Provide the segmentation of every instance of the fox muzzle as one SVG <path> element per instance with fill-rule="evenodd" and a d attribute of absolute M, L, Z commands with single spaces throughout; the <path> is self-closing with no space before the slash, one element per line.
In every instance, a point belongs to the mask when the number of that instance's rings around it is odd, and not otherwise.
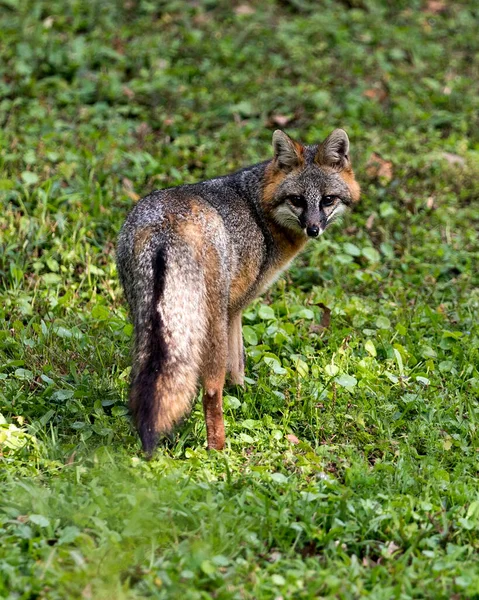
<path fill-rule="evenodd" d="M 309 237 L 318 237 L 320 230 L 319 226 L 315 224 L 311 225 L 308 225 L 306 228 L 306 232 Z"/>

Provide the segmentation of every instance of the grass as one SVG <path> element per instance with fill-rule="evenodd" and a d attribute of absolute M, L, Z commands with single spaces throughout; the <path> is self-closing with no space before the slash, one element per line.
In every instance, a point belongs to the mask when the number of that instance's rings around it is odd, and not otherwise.
<path fill-rule="evenodd" d="M 315 2 L 300 0 L 230 3 L 219 1 L 110 2 L 2 1 L 0 85 L 0 461 L 0 598 L 126 598 L 245 599 L 280 598 L 479 598 L 479 369 L 479 204 L 479 158 L 477 4 L 473 2 Z M 364 192 L 360 205 L 343 223 L 311 246 L 267 296 L 253 303 L 244 316 L 248 379 L 245 389 L 229 388 L 225 400 L 228 443 L 224 453 L 207 453 L 200 403 L 196 402 L 190 419 L 149 463 L 143 459 L 127 413 L 131 331 L 114 264 L 114 240 L 130 205 L 150 190 L 216 176 L 269 157 L 271 131 L 279 125 L 305 142 L 319 141 L 335 127 L 344 126 L 350 134 L 354 164 Z M 331 310 L 330 327 L 319 327 Z"/>

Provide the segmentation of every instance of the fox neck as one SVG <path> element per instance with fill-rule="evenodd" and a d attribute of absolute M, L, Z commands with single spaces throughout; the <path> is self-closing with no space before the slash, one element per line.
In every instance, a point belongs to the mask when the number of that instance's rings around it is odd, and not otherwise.
<path fill-rule="evenodd" d="M 302 233 L 297 232 L 278 223 L 271 215 L 267 215 L 268 224 L 278 252 L 278 260 L 281 265 L 289 262 L 303 249 L 309 239 Z"/>
<path fill-rule="evenodd" d="M 254 208 L 263 224 L 263 229 L 273 247 L 274 264 L 279 268 L 291 261 L 294 257 L 305 245 L 308 239 L 302 232 L 293 230 L 282 225 L 274 218 L 268 199 L 268 185 L 272 185 L 272 160 L 250 166 L 234 174 L 230 182 L 241 196 L 248 200 Z"/>
<path fill-rule="evenodd" d="M 278 254 L 278 260 L 281 266 L 285 263 L 289 263 L 303 248 L 308 240 L 307 236 L 300 229 L 296 230 L 281 224 L 274 215 L 274 207 L 271 201 L 273 192 L 278 184 L 278 178 L 285 176 L 276 172 L 271 160 L 264 166 L 263 179 L 263 183 L 260 194 L 259 202 L 275 244 Z"/>
<path fill-rule="evenodd" d="M 231 187 L 242 197 L 246 199 L 249 203 L 259 208 L 261 201 L 263 184 L 266 170 L 271 161 L 264 161 L 264 162 L 249 166 L 228 176 L 227 177 L 227 184 Z"/>

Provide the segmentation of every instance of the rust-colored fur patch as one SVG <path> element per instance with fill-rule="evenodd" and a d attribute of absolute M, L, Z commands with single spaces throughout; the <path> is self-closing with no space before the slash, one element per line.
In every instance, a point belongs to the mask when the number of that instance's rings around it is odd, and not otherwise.
<path fill-rule="evenodd" d="M 264 175 L 263 195 L 262 197 L 265 209 L 269 206 L 277 188 L 284 179 L 285 179 L 286 175 L 284 172 L 277 168 L 274 162 L 271 162 L 266 168 Z"/>
<path fill-rule="evenodd" d="M 193 251 L 196 260 L 199 260 L 202 255 L 209 250 L 211 245 L 205 232 L 206 223 L 208 222 L 210 227 L 215 224 L 219 226 L 222 224 L 221 219 L 216 211 L 198 203 L 193 197 L 189 205 L 189 211 L 181 218 L 177 219 L 174 225 L 175 230 L 187 243 Z"/>
<path fill-rule="evenodd" d="M 270 229 L 278 249 L 279 249 L 280 260 L 277 264 L 277 268 L 281 269 L 285 265 L 301 250 L 306 243 L 307 239 L 305 236 L 292 230 L 282 226 L 273 221 L 270 225 Z"/>
<path fill-rule="evenodd" d="M 292 140 L 298 157 L 299 163 L 299 167 L 305 166 L 304 165 L 304 146 L 300 143 L 293 140 Z"/>
<path fill-rule="evenodd" d="M 274 196 L 274 193 L 279 184 L 284 180 L 287 174 L 285 171 L 278 167 L 277 161 L 273 160 L 266 168 L 264 175 L 263 192 L 262 198 L 265 205 L 269 204 Z M 300 171 L 304 166 L 305 161 L 304 158 L 304 146 L 294 140 L 290 140 L 294 145 L 298 162 L 293 171 Z"/>
<path fill-rule="evenodd" d="M 354 203 L 358 202 L 360 195 L 360 186 L 355 177 L 354 172 L 348 159 L 348 161 L 343 169 L 339 169 L 329 165 L 322 163 L 322 157 L 319 149 L 315 159 L 316 162 L 325 173 L 335 173 L 341 177 L 346 184 L 347 184 L 351 194 L 351 198 Z"/>
<path fill-rule="evenodd" d="M 239 271 L 231 281 L 229 302 L 230 306 L 236 306 L 238 301 L 245 297 L 245 296 L 252 286 L 256 283 L 259 272 L 259 264 L 257 258 L 254 256 L 249 255 L 244 257 Z"/>
<path fill-rule="evenodd" d="M 186 241 L 188 245 L 193 251 L 195 260 L 199 260 L 202 254 L 204 243 L 204 234 L 202 230 L 201 224 L 189 221 L 190 220 L 183 220 L 177 222 L 175 225 L 175 231 Z"/>
<path fill-rule="evenodd" d="M 270 229 L 281 256 L 281 262 L 278 266 L 279 269 L 284 264 L 288 263 L 293 257 L 305 244 L 304 236 L 280 225 L 276 222 L 271 213 L 274 207 L 272 203 L 276 190 L 286 176 L 284 172 L 277 168 L 273 161 L 266 169 L 264 177 L 264 181 L 262 201 L 263 207 L 268 223 Z M 298 144 L 301 149 L 301 157 L 304 149 Z M 302 164 L 296 170 L 301 170 Z"/>
<path fill-rule="evenodd" d="M 295 235 L 292 231 L 280 226 L 273 222 L 270 227 L 272 233 L 279 252 L 279 258 L 271 268 L 263 275 L 260 287 L 261 292 L 265 291 L 269 286 L 280 274 L 288 265 L 293 258 L 300 252 L 307 242 L 308 238 L 299 234 Z"/>
<path fill-rule="evenodd" d="M 354 173 L 351 168 L 347 168 L 338 173 L 339 175 L 348 186 L 350 190 L 352 200 L 355 204 L 359 200 L 360 194 L 360 187 L 359 183 L 355 179 Z"/>
<path fill-rule="evenodd" d="M 156 229 L 154 226 L 147 226 L 137 231 L 135 235 L 134 244 L 134 255 L 137 256 L 139 255 L 154 233 Z"/>
<path fill-rule="evenodd" d="M 181 218 L 177 220 L 174 227 L 175 231 L 187 244 L 193 252 L 195 260 L 204 267 L 204 273 L 206 288 L 208 292 L 206 299 L 209 305 L 209 312 L 214 313 L 218 308 L 215 295 L 225 291 L 218 289 L 222 273 L 222 269 L 217 249 L 210 236 L 215 236 L 215 230 L 219 233 L 224 226 L 221 217 L 214 209 L 198 202 L 194 197 L 190 199 L 188 212 Z"/>

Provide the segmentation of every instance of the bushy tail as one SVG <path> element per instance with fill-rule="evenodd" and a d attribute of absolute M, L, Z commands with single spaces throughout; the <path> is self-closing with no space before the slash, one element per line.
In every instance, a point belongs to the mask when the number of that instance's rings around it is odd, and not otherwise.
<path fill-rule="evenodd" d="M 175 425 L 189 412 L 196 390 L 205 332 L 204 292 L 201 274 L 187 250 L 183 252 L 161 248 L 153 254 L 152 264 L 138 265 L 136 299 L 134 310 L 135 345 L 130 396 L 130 407 L 145 451 L 149 456 L 153 452 L 161 435 L 171 432 Z"/>

